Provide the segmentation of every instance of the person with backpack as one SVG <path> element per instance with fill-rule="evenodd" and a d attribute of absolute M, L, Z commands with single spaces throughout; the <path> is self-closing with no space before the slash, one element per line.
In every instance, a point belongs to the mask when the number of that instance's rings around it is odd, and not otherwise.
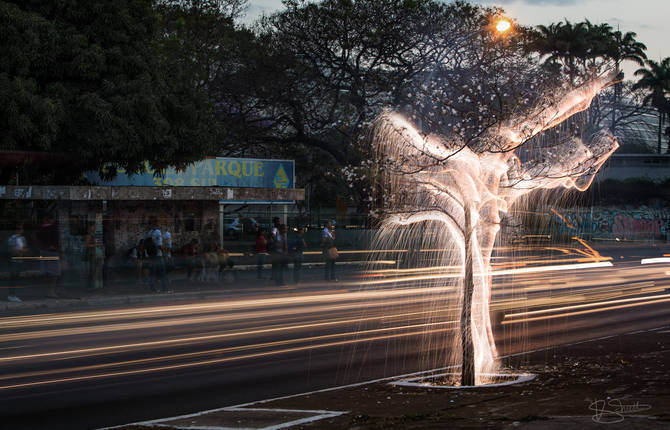
<path fill-rule="evenodd" d="M 335 236 L 333 232 L 333 226 L 331 221 L 327 221 L 321 233 L 321 239 L 322 251 L 325 264 L 325 271 L 324 273 L 326 281 L 339 281 L 335 275 L 335 263 L 339 255 L 336 247 L 335 246 Z"/>
<path fill-rule="evenodd" d="M 8 248 L 10 272 L 10 279 L 11 285 L 8 290 L 7 301 L 17 303 L 23 301 L 16 295 L 16 291 L 15 287 L 20 277 L 23 267 L 23 262 L 21 257 L 24 257 L 27 253 L 28 249 L 25 237 L 23 236 L 24 230 L 23 224 L 18 223 L 15 228 L 14 233 L 8 240 Z"/>

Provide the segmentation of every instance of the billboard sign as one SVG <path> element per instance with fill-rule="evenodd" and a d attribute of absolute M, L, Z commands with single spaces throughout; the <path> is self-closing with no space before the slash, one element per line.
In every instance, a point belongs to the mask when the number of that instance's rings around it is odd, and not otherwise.
<path fill-rule="evenodd" d="M 87 180 L 95 185 L 116 186 L 211 186 L 257 188 L 295 188 L 295 162 L 291 160 L 257 159 L 238 158 L 218 158 L 207 159 L 191 164 L 184 171 L 178 172 L 173 168 L 169 168 L 162 172 L 155 172 L 146 162 L 144 171 L 130 176 L 122 169 L 117 169 L 117 174 L 112 180 L 104 180 L 95 172 L 89 172 L 85 174 Z"/>

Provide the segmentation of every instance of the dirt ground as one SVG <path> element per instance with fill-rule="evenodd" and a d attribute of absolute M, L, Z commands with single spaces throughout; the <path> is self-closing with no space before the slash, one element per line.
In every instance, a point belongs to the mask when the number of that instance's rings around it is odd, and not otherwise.
<path fill-rule="evenodd" d="M 558 429 L 670 429 L 670 328 L 625 335 L 545 350 L 504 360 L 513 372 L 529 372 L 537 375 L 534 380 L 516 385 L 470 389 L 447 389 L 398 386 L 384 382 L 311 394 L 252 405 L 250 408 L 293 410 L 344 411 L 342 415 L 296 424 L 292 429 L 349 429 L 353 430 L 382 429 Z M 280 422 L 268 423 L 266 412 L 259 411 L 256 419 L 249 417 L 234 419 L 232 415 L 207 418 L 207 425 L 229 428 L 271 428 Z M 163 422 L 162 425 L 184 426 L 182 422 Z M 200 425 L 200 418 L 189 421 L 192 426 Z M 284 417 L 283 422 L 291 421 L 290 417 Z"/>

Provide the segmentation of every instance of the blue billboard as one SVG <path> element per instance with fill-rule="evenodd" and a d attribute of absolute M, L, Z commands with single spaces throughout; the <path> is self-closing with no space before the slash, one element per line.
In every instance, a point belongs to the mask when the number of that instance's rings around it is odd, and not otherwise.
<path fill-rule="evenodd" d="M 221 158 L 217 157 L 200 161 L 190 165 L 183 171 L 178 172 L 173 167 L 161 172 L 155 172 L 146 162 L 144 171 L 130 176 L 123 169 L 117 168 L 117 175 L 112 180 L 104 180 L 95 172 L 89 172 L 85 174 L 87 180 L 96 185 L 119 186 L 212 186 L 258 188 L 295 188 L 295 164 L 293 160 L 256 159 L 240 158 Z"/>

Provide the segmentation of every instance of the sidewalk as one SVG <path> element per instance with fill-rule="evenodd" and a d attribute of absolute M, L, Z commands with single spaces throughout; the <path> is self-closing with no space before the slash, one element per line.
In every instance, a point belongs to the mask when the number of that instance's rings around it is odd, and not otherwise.
<path fill-rule="evenodd" d="M 262 401 L 184 416 L 118 427 L 125 430 L 142 430 L 159 426 L 166 429 L 189 428 L 242 428 L 249 429 L 278 428 L 334 430 L 345 429 L 524 429 L 528 430 L 621 429 L 633 430 L 670 428 L 670 327 L 653 331 L 622 335 L 529 353 L 503 360 L 515 372 L 530 372 L 537 375 L 534 380 L 516 385 L 470 389 L 447 389 L 390 385 L 389 380 L 326 390 L 274 400 Z"/>

